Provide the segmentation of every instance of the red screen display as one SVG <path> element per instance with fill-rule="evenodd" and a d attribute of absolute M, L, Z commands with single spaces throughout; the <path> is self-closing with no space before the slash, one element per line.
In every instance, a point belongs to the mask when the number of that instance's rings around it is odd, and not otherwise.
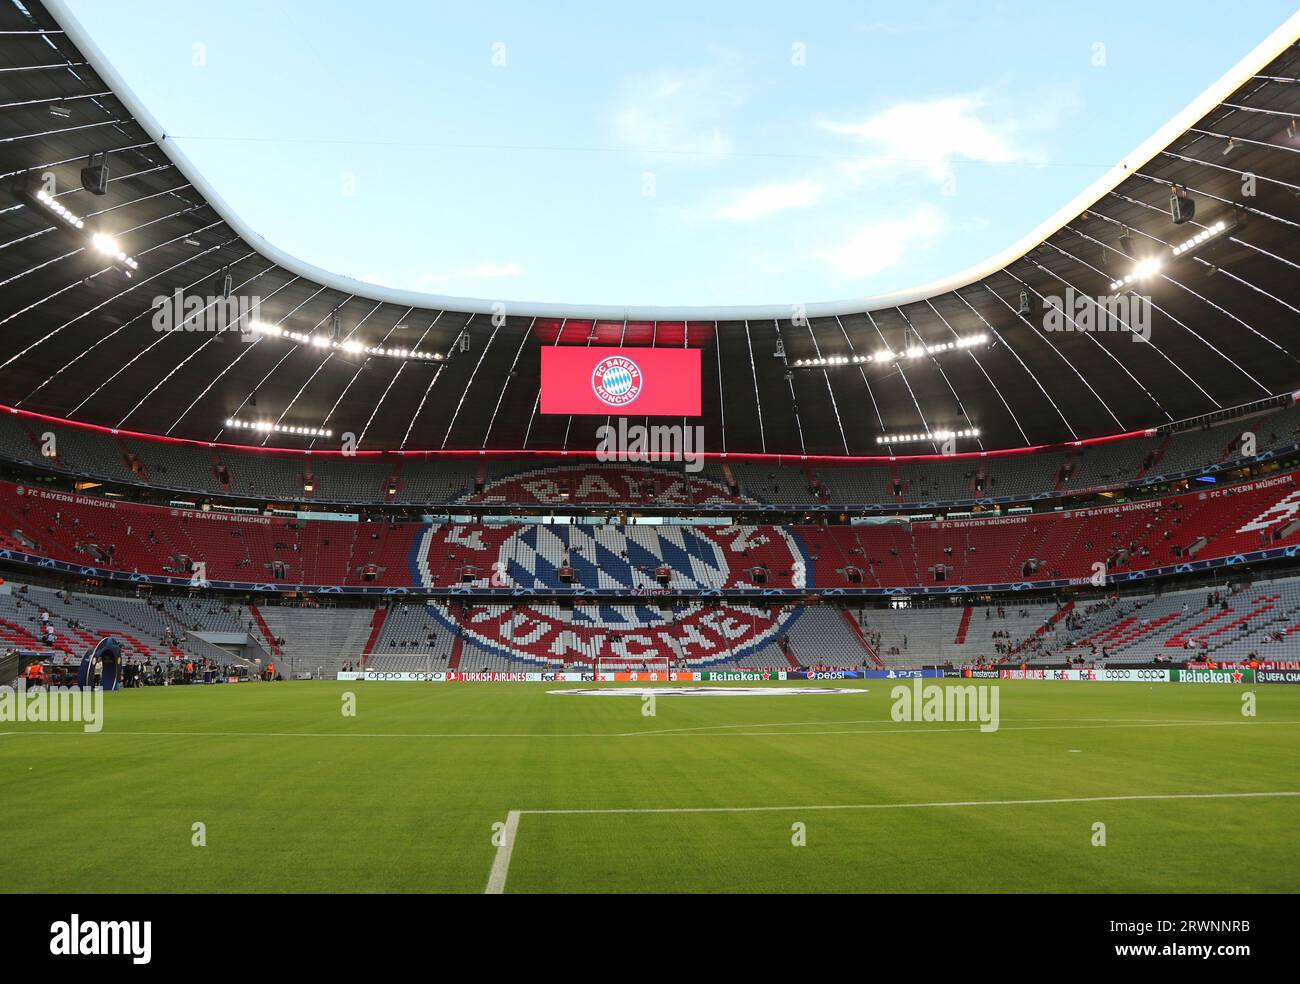
<path fill-rule="evenodd" d="M 540 411 L 546 414 L 626 415 L 631 416 L 698 416 L 701 412 L 701 352 L 697 349 L 547 346 L 542 349 Z"/>

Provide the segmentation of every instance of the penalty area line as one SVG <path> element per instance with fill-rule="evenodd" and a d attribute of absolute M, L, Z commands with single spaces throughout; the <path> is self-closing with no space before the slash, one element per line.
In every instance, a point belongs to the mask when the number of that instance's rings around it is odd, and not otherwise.
<path fill-rule="evenodd" d="M 1300 797 L 1300 791 L 1269 791 L 1265 792 L 1156 794 L 1141 794 L 1083 797 L 969 801 L 942 801 L 918 803 L 891 803 L 779 806 L 719 807 L 605 808 L 545 809 L 514 811 L 522 814 L 537 815 L 719 813 L 912 809 L 1036 805 L 1049 805 L 1133 801 L 1204 800 L 1214 799 Z"/>
<path fill-rule="evenodd" d="M 484 894 L 503 894 L 508 874 L 512 852 L 521 814 L 519 810 L 510 810 L 507 815 L 501 842 L 498 846 Z"/>
<path fill-rule="evenodd" d="M 1086 804 L 1091 803 L 1283 798 L 1300 797 L 1300 791 L 1261 791 L 1263 792 L 1140 794 L 1082 797 L 968 801 L 943 801 L 916 803 L 886 803 L 780 806 L 538 809 L 509 810 L 505 824 L 502 841 L 498 846 L 484 894 L 504 894 L 515 840 L 522 815 L 547 816 L 650 814 L 676 814 L 851 811 L 917 809 L 973 808 L 986 807 Z"/>

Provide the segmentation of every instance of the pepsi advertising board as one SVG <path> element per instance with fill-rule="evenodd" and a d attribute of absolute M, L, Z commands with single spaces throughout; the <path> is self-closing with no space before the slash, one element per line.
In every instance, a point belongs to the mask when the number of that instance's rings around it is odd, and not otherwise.
<path fill-rule="evenodd" d="M 541 351 L 541 413 L 562 414 L 656 416 L 698 416 L 701 412 L 701 352 L 695 349 L 546 346 Z"/>

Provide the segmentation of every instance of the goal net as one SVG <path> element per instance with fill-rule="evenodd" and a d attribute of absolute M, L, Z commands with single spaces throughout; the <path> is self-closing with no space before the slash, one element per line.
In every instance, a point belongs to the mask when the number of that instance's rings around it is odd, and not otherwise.
<path fill-rule="evenodd" d="M 613 657 L 597 657 L 595 668 L 598 677 L 606 677 L 622 679 L 648 678 L 656 675 L 659 679 L 665 679 L 671 668 L 669 658 L 661 656 L 653 657 L 627 658 Z"/>

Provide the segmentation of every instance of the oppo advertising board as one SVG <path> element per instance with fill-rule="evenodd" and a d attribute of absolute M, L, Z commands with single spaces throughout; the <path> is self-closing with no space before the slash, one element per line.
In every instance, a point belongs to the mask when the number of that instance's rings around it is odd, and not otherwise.
<path fill-rule="evenodd" d="M 1006 670 L 1000 671 L 1000 678 L 1005 679 L 1018 679 L 1148 683 L 1159 682 L 1170 682 L 1173 678 L 1169 669 L 1134 668 L 1130 669 L 1086 669 L 1060 669 Z"/>
<path fill-rule="evenodd" d="M 366 670 L 361 678 L 367 682 L 444 682 L 449 675 L 442 671 L 432 672 L 388 671 Z M 340 673 L 338 679 L 356 679 L 356 675 Z"/>
<path fill-rule="evenodd" d="M 1171 682 L 1171 671 L 1167 669 L 1124 669 L 1119 669 L 1102 669 L 1096 670 L 1094 679 L 1101 681 L 1118 682 Z"/>

